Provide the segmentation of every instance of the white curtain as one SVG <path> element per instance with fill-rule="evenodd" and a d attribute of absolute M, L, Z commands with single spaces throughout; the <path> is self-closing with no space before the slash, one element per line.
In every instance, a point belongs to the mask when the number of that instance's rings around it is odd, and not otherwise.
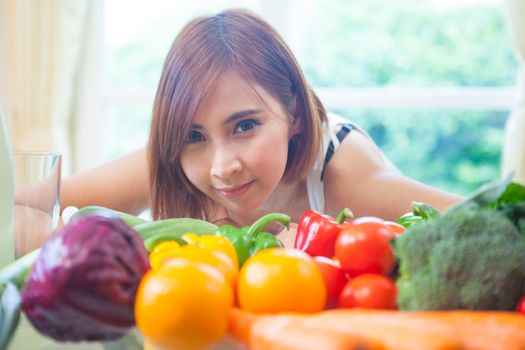
<path fill-rule="evenodd" d="M 525 1 L 521 0 L 507 0 L 507 6 L 509 26 L 517 59 L 518 59 L 520 67 L 518 75 L 518 90 L 516 103 L 507 121 L 505 132 L 505 137 L 503 147 L 503 154 L 502 175 L 505 176 L 512 171 L 516 171 L 515 181 L 525 185 Z"/>
<path fill-rule="evenodd" d="M 88 0 L 0 0 L 2 12 L 0 19 L 4 24 L 1 47 L 4 57 L 1 63 L 5 65 L 2 72 L 6 72 L 2 84 L 0 99 L 8 118 L 11 129 L 13 150 L 56 150 L 64 153 L 64 162 L 67 166 L 70 157 L 72 138 L 71 126 L 77 97 L 79 69 L 82 65 L 83 51 L 89 31 L 90 17 L 97 2 Z"/>

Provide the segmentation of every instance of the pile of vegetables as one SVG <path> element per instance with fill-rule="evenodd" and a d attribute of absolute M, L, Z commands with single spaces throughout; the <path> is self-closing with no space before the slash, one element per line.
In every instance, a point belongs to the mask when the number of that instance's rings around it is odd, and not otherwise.
<path fill-rule="evenodd" d="M 486 185 L 469 197 L 442 213 L 427 204 L 414 202 L 412 206 L 413 211 L 402 217 L 395 223 L 371 217 L 352 219 L 348 211 L 341 212 L 336 220 L 324 215 L 310 211 L 304 214 L 298 225 L 295 247 L 311 254 L 322 265 L 330 265 L 331 272 L 327 273 L 326 284 L 331 289 L 330 306 L 412 310 L 522 310 L 525 303 L 525 187 L 507 180 Z M 335 270 L 339 276 L 336 282 Z"/>
<path fill-rule="evenodd" d="M 393 222 L 373 217 L 353 218 L 350 210 L 346 208 L 335 218 L 313 211 L 306 212 L 298 223 L 294 250 L 285 248 L 280 240 L 263 229 L 273 221 L 288 227 L 290 217 L 279 213 L 267 214 L 248 227 L 218 226 L 202 220 L 177 218 L 149 222 L 131 215 L 99 207 L 86 207 L 78 211 L 64 228 L 54 234 L 41 249 L 22 258 L 0 271 L 0 349 L 6 349 L 22 310 L 38 332 L 59 341 L 105 341 L 119 339 L 121 348 L 142 348 L 142 340 L 129 338 L 135 326 L 140 332 L 146 349 L 159 350 L 179 348 L 198 349 L 209 347 L 231 336 L 236 342 L 259 349 L 287 348 L 300 349 L 491 349 L 497 346 L 507 349 L 525 349 L 525 306 L 525 188 L 507 180 L 484 188 L 441 214 L 425 203 L 414 203 L 412 212 Z"/>
<path fill-rule="evenodd" d="M 246 281 L 246 276 L 255 276 L 244 272 L 254 266 L 254 257 L 262 257 L 268 252 L 286 252 L 281 241 L 269 233 L 261 231 L 265 226 L 274 221 L 288 227 L 290 219 L 287 215 L 277 213 L 272 213 L 262 217 L 249 227 L 239 228 L 227 225 L 217 228 L 213 234 L 198 235 L 190 232 L 177 237 L 167 234 L 159 237 L 151 247 L 149 257 L 152 269 L 148 271 L 140 284 L 135 303 L 136 325 L 143 335 L 148 348 L 153 349 L 197 349 L 209 347 L 224 338 L 228 330 L 228 319 L 237 298 L 241 305 L 260 305 L 261 298 L 245 288 L 253 286 L 252 282 Z M 312 264 L 314 272 L 318 274 L 318 288 L 324 293 L 320 272 Z M 281 273 L 271 276 L 275 282 L 275 277 L 287 277 Z M 259 265 L 259 277 L 265 267 Z M 323 305 L 325 294 L 317 304 Z M 266 301 L 271 302 L 266 292 Z"/>
<path fill-rule="evenodd" d="M 17 325 L 21 310 L 40 333 L 57 341 L 105 341 L 123 338 L 138 323 L 140 330 L 147 334 L 149 322 L 135 322 L 149 317 L 156 321 L 153 328 L 158 333 L 158 312 L 169 309 L 167 301 L 173 305 L 185 298 L 165 298 L 170 294 L 185 293 L 193 302 L 181 303 L 175 309 L 181 316 L 182 332 L 173 335 L 187 334 L 187 339 L 195 339 L 196 333 L 186 331 L 197 324 L 199 333 L 205 329 L 202 320 L 189 320 L 197 311 L 197 304 L 202 308 L 200 314 L 210 317 L 208 324 L 216 328 L 222 321 L 221 332 L 206 332 L 214 342 L 224 336 L 229 311 L 233 306 L 233 298 L 239 268 L 253 253 L 270 248 L 282 248 L 282 242 L 269 233 L 261 230 L 269 223 L 275 221 L 287 226 L 290 218 L 277 212 L 262 217 L 251 226 L 240 229 L 226 225 L 219 227 L 206 221 L 188 218 L 175 218 L 150 222 L 128 214 L 101 207 L 85 207 L 76 212 L 66 226 L 51 236 L 41 249 L 28 254 L 0 271 L 0 349 L 6 349 Z M 150 303 L 162 282 L 185 288 L 161 289 L 160 304 L 149 313 Z M 214 289 L 208 277 L 214 275 L 217 283 L 217 273 L 211 270 L 217 270 L 227 284 Z M 217 299 L 217 288 L 225 289 L 221 304 Z M 222 315 L 214 314 L 209 310 L 222 305 Z M 183 279 L 185 275 L 190 279 L 177 284 L 177 279 Z M 168 314 L 167 321 L 172 320 L 176 312 Z M 148 284 L 158 285 L 148 292 Z M 186 305 L 187 314 L 180 313 Z M 124 341 L 121 346 L 128 347 Z"/>
<path fill-rule="evenodd" d="M 404 227 L 394 222 L 387 221 L 374 217 L 363 217 L 354 219 L 350 210 L 346 208 L 335 218 L 311 210 L 304 213 L 298 224 L 295 242 L 295 248 L 306 252 L 312 256 L 322 272 L 328 293 L 325 309 L 357 307 L 392 309 L 396 308 L 397 291 L 394 280 L 389 276 L 396 270 L 396 261 L 390 241 L 405 231 Z"/>
<path fill-rule="evenodd" d="M 491 350 L 499 349 L 512 350 L 524 349 L 525 343 L 525 317 L 509 312 L 490 312 L 458 310 L 454 311 L 401 311 L 354 308 L 331 310 L 309 315 L 287 313 L 278 315 L 261 315 L 235 310 L 230 315 L 230 335 L 250 349 L 266 349 L 341 350 L 345 349 L 382 350 L 386 349 L 397 350 Z"/>

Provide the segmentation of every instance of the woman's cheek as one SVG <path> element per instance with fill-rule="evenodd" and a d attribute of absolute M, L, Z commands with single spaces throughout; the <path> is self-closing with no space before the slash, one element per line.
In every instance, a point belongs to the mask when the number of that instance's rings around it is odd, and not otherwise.
<path fill-rule="evenodd" d="M 286 164 L 286 157 L 283 158 L 281 154 L 278 154 L 277 149 L 271 150 L 273 149 L 268 149 L 266 152 L 255 157 L 253 157 L 254 161 L 258 169 L 263 170 L 268 173 L 275 173 L 275 176 L 282 177 Z"/>
<path fill-rule="evenodd" d="M 288 150 L 288 140 L 285 132 L 275 127 L 261 135 L 252 143 L 249 148 L 251 155 L 249 159 L 254 159 L 258 164 L 276 167 L 276 166 L 283 167 L 286 165 Z"/>
<path fill-rule="evenodd" d="M 196 187 L 200 190 L 203 191 L 208 181 L 208 169 L 205 163 L 198 157 L 188 154 L 181 156 L 181 166 L 184 173 L 190 182 Z"/>

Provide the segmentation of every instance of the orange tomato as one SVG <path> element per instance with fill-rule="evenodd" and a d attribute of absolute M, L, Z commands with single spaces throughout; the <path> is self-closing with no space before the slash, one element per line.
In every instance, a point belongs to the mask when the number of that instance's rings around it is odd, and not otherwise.
<path fill-rule="evenodd" d="M 240 271 L 237 288 L 240 308 L 246 311 L 256 313 L 271 313 L 290 312 L 311 313 L 323 310 L 326 300 L 326 290 L 320 269 L 309 255 L 299 250 L 280 248 L 273 248 L 258 252 L 247 260 Z"/>
<path fill-rule="evenodd" d="M 207 264 L 193 261 L 186 258 L 177 258 L 157 269 L 150 270 L 142 279 L 137 292 L 135 304 L 135 316 L 137 326 L 144 336 L 147 344 L 156 350 L 179 349 L 196 349 L 211 346 L 225 336 L 227 331 L 228 317 L 233 305 L 233 292 L 231 284 L 219 270 Z"/>

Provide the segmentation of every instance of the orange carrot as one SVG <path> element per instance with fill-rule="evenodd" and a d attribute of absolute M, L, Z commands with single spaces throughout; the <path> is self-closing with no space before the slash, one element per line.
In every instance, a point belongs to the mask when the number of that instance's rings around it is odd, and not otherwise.
<path fill-rule="evenodd" d="M 489 312 L 473 311 L 455 311 L 453 312 L 441 312 L 438 316 L 442 321 L 454 324 L 458 331 L 458 336 L 468 349 L 485 350 L 494 350 L 498 349 L 513 350 L 525 350 L 525 317 L 515 312 L 499 312 L 493 311 Z"/>
<path fill-rule="evenodd" d="M 405 347 L 417 349 L 418 337 L 432 339 L 434 333 L 446 339 L 454 340 L 457 346 L 465 349 L 480 350 L 494 350 L 498 349 L 513 350 L 525 350 L 525 318 L 515 313 L 509 312 L 454 311 L 413 312 L 354 310 L 335 310 L 321 313 L 311 318 L 308 322 L 313 322 L 331 327 L 343 329 L 347 327 L 357 330 L 364 336 L 376 336 L 369 331 L 376 328 L 389 329 L 398 328 L 398 336 L 402 333 L 407 335 Z M 383 340 L 388 348 L 397 348 L 397 338 L 386 338 L 387 333 L 382 333 Z M 344 319 L 345 325 L 341 326 Z"/>
<path fill-rule="evenodd" d="M 325 327 L 360 335 L 368 339 L 373 339 L 384 345 L 386 349 L 399 350 L 418 350 L 422 349 L 429 350 L 464 349 L 461 343 L 453 336 L 454 332 L 453 327 L 447 325 L 442 323 L 435 323 L 433 327 L 427 327 L 421 326 L 421 322 L 410 318 L 402 319 L 399 318 L 400 312 L 396 311 L 379 311 L 351 309 L 341 309 L 320 313 L 304 320 L 304 323 L 311 325 L 316 324 Z"/>
<path fill-rule="evenodd" d="M 464 310 L 450 311 L 407 312 L 385 311 L 349 310 L 338 310 L 332 315 L 336 322 L 343 317 L 349 322 L 370 324 L 380 323 L 378 324 L 393 323 L 402 324 L 404 328 L 410 329 L 414 332 L 429 332 L 436 331 L 441 334 L 457 340 L 465 349 L 482 350 L 516 350 L 525 349 L 525 318 L 514 312 L 480 311 L 468 311 Z M 329 318 L 330 312 L 326 312 L 324 317 Z M 328 322 L 324 318 L 321 322 Z"/>
<path fill-rule="evenodd" d="M 338 350 L 342 349 L 349 350 L 385 350 L 386 348 L 380 344 L 372 340 L 368 340 L 361 336 L 350 333 L 324 327 L 319 327 L 318 325 L 310 326 L 304 323 L 305 316 L 278 315 L 262 317 L 255 323 L 252 329 L 249 345 L 250 349 L 259 350 L 294 350 L 298 349 L 305 350 Z"/>
<path fill-rule="evenodd" d="M 291 314 L 259 316 L 247 314 L 237 309 L 230 323 L 230 333 L 252 349 L 375 349 L 394 349 L 412 350 L 426 349 L 511 350 L 525 350 L 525 316 L 510 312 L 450 311 L 410 312 L 351 309 L 339 309 L 308 315 Z"/>
<path fill-rule="evenodd" d="M 254 314 L 244 312 L 237 308 L 233 308 L 230 314 L 228 328 L 230 337 L 234 340 L 248 346 L 250 339 L 251 333 L 254 323 L 261 317 Z"/>
<path fill-rule="evenodd" d="M 454 341 L 434 331 L 431 337 L 401 330 L 397 325 L 388 326 L 383 324 L 379 327 L 362 324 L 354 327 L 353 323 L 347 322 L 346 317 L 333 317 L 331 313 L 326 312 L 312 315 L 292 314 L 257 316 L 234 310 L 230 319 L 230 333 L 234 339 L 240 341 L 251 349 L 257 350 L 276 349 L 288 350 L 295 349 L 299 350 L 318 349 L 334 350 L 345 349 L 406 349 L 453 350 L 462 348 Z M 327 320 L 320 320 L 325 316 L 329 316 Z M 333 321 L 337 321 L 334 326 Z"/>
<path fill-rule="evenodd" d="M 294 349 L 309 350 L 317 350 L 321 349 L 326 350 L 337 350 L 341 349 L 350 350 L 386 350 L 383 346 L 358 336 L 320 327 L 310 327 L 302 324 L 304 317 L 303 315 L 261 316 L 243 312 L 238 309 L 234 309 L 230 315 L 229 332 L 230 336 L 236 341 L 241 343 L 252 350 L 290 350 Z"/>

